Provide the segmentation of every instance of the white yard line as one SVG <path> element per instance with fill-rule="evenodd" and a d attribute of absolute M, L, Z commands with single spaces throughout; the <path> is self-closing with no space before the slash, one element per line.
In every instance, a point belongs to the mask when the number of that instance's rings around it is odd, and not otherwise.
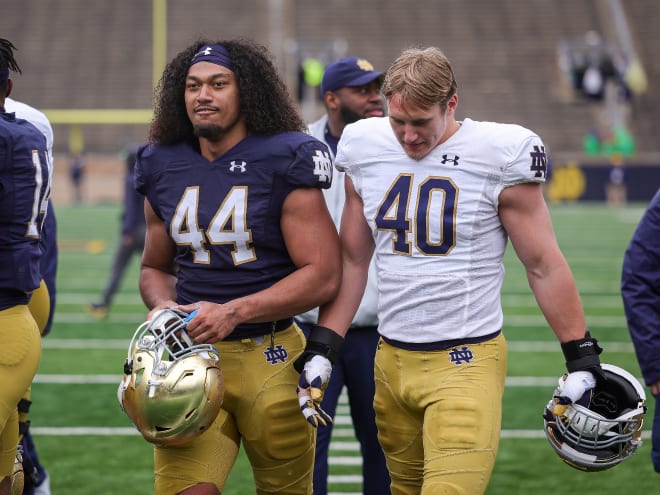
<path fill-rule="evenodd" d="M 30 430 L 34 435 L 51 436 L 136 436 L 140 433 L 133 427 L 104 427 L 100 426 L 78 427 L 57 427 L 31 426 Z M 542 429 L 534 430 L 517 430 L 502 430 L 501 438 L 510 439 L 541 439 L 545 438 Z M 350 456 L 331 456 L 330 458 L 332 463 L 338 465 L 361 465 L 361 459 Z M 340 442 L 342 448 L 337 450 L 359 452 L 359 444 L 356 442 Z M 642 439 L 650 439 L 651 430 L 642 432 Z M 332 448 L 336 448 L 333 441 Z"/>

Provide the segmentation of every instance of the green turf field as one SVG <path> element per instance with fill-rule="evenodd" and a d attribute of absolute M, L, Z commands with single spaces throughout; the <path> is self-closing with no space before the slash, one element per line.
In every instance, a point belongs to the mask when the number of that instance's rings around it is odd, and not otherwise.
<path fill-rule="evenodd" d="M 134 260 L 107 320 L 99 321 L 85 313 L 85 304 L 97 299 L 107 277 L 119 228 L 119 208 L 114 205 L 57 207 L 60 253 L 57 306 L 52 333 L 45 339 L 41 366 L 33 388 L 32 427 L 39 454 L 50 473 L 52 492 L 56 495 L 146 495 L 152 493 L 152 449 L 137 435 L 117 404 L 116 391 L 129 338 L 147 313 L 137 292 L 138 258 Z M 563 369 L 563 359 L 551 331 L 547 328 L 529 290 L 520 264 L 509 250 L 506 261 L 507 273 L 503 295 L 505 330 L 509 343 L 509 378 L 504 400 L 503 437 L 488 495 L 530 494 L 551 489 L 578 491 L 582 495 L 613 493 L 659 493 L 660 477 L 653 472 L 650 460 L 650 430 L 653 411 L 650 407 L 645 428 L 647 441 L 633 458 L 611 470 L 598 473 L 580 473 L 562 463 L 543 437 L 541 413 Z M 643 210 L 642 204 L 616 209 L 592 205 L 553 206 L 551 209 L 559 241 L 574 271 L 584 302 L 589 327 L 605 349 L 601 359 L 640 374 L 626 327 L 619 291 L 621 260 L 626 245 Z M 331 491 L 336 494 L 361 493 L 360 461 L 346 406 L 342 406 L 337 417 L 331 453 Z M 241 455 L 223 495 L 254 494 L 248 463 Z"/>

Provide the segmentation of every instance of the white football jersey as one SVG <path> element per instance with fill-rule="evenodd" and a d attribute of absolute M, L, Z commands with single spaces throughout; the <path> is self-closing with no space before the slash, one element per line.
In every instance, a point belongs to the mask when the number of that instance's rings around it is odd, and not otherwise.
<path fill-rule="evenodd" d="M 388 117 L 361 120 L 346 127 L 339 143 L 335 165 L 350 177 L 364 204 L 364 214 L 374 237 L 379 296 L 378 301 L 379 332 L 386 337 L 404 342 L 423 343 L 488 335 L 502 328 L 503 319 L 500 292 L 504 276 L 503 258 L 508 238 L 498 216 L 498 196 L 504 188 L 520 183 L 545 181 L 547 161 L 543 142 L 531 131 L 517 125 L 482 122 L 465 119 L 456 133 L 421 160 L 414 160 L 406 155 L 391 129 Z"/>

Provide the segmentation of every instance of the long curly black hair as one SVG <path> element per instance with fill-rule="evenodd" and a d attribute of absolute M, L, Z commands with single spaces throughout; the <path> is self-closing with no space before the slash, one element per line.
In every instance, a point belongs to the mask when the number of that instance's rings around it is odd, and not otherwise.
<path fill-rule="evenodd" d="M 193 57 L 204 45 L 219 44 L 225 48 L 231 57 L 233 68 L 238 84 L 240 99 L 240 109 L 249 133 L 272 134 L 288 131 L 304 131 L 306 126 L 277 70 L 267 49 L 244 37 L 232 40 L 214 41 L 203 39 L 197 40 L 193 45 L 180 52 L 166 67 L 155 92 L 154 116 L 151 124 L 149 136 L 150 141 L 161 144 L 173 144 L 184 141 L 195 143 L 198 139 L 194 136 L 193 127 L 187 115 L 184 97 L 186 78 Z"/>
<path fill-rule="evenodd" d="M 14 50 L 18 50 L 8 39 L 0 38 L 0 69 L 8 69 L 15 72 L 20 74 L 22 73 L 20 68 L 14 57 Z M 0 87 L 3 88 L 7 85 L 7 81 L 0 80 Z"/>

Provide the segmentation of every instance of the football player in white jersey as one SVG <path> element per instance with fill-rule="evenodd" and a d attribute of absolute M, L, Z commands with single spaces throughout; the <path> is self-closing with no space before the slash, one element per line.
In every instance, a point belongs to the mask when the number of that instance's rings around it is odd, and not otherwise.
<path fill-rule="evenodd" d="M 350 325 L 364 290 L 370 259 L 375 256 L 378 279 L 378 309 L 380 340 L 375 361 L 376 394 L 374 401 L 379 439 L 385 453 L 394 495 L 429 493 L 484 494 L 495 462 L 501 427 L 501 407 L 507 359 L 500 294 L 504 274 L 503 257 L 508 239 L 525 267 L 531 288 L 548 323 L 560 341 L 569 374 L 565 402 L 578 399 L 601 376 L 598 342 L 589 335 L 580 298 L 570 269 L 558 245 L 541 188 L 546 176 L 547 159 L 544 144 L 535 133 L 520 126 L 456 119 L 457 86 L 450 63 L 439 49 L 432 47 L 405 50 L 387 70 L 382 90 L 388 105 L 388 117 L 364 119 L 346 127 L 339 142 L 335 165 L 346 174 L 346 199 L 341 226 L 343 269 L 341 289 L 335 298 L 321 308 L 318 325 L 323 332 L 331 330 L 342 336 Z M 318 365 L 306 369 L 308 380 L 327 381 L 329 370 Z"/>

